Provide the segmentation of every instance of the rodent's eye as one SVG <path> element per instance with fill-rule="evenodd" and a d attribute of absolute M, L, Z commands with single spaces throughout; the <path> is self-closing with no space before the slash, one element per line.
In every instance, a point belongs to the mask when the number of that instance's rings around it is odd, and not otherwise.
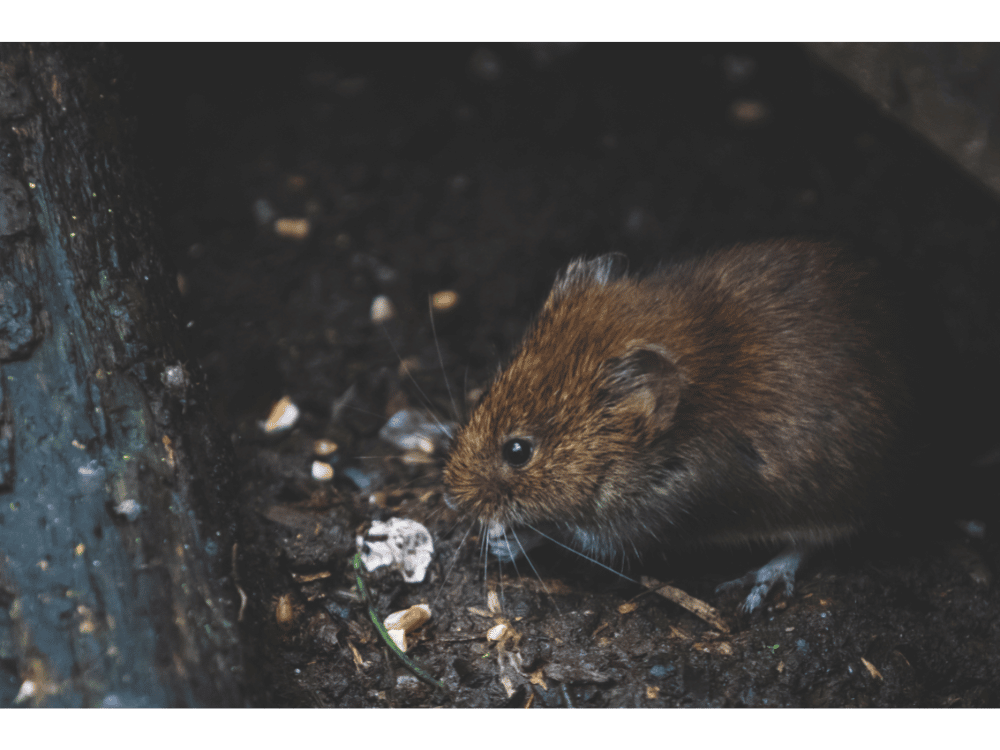
<path fill-rule="evenodd" d="M 515 468 L 523 466 L 530 460 L 533 452 L 533 447 L 530 440 L 523 438 L 512 438 L 504 443 L 502 450 L 502 457 L 507 464 Z"/>

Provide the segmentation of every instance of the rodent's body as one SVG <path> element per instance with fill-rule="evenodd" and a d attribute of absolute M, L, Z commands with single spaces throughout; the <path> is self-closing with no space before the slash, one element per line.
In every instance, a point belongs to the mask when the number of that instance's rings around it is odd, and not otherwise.
<path fill-rule="evenodd" d="M 444 477 L 452 504 L 502 531 L 527 526 L 558 535 L 586 554 L 608 559 L 688 544 L 782 543 L 802 549 L 839 540 L 863 526 L 885 492 L 885 462 L 892 454 L 905 398 L 887 316 L 870 275 L 831 246 L 797 242 L 776 242 L 739 246 L 638 279 L 615 274 L 611 257 L 575 262 L 561 275 L 517 354 L 492 384 L 455 440 Z"/>

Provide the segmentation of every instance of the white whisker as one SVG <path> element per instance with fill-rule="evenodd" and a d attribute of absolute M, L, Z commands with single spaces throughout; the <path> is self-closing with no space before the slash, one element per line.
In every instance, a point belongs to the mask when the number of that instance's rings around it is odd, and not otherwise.
<path fill-rule="evenodd" d="M 451 563 L 443 576 L 441 585 L 431 604 L 432 610 L 434 604 L 440 596 L 459 558 L 461 550 L 469 536 L 474 525 L 474 522 L 471 522 L 466 532 L 463 536 L 452 557 Z"/>
<path fill-rule="evenodd" d="M 414 386 L 422 399 L 429 414 L 436 423 L 439 429 L 446 433 L 451 433 L 437 417 L 433 403 L 410 372 L 408 368 L 404 367 L 403 369 L 410 381 Z M 386 339 L 400 363 L 402 363 L 403 359 L 394 344 L 384 323 L 381 325 Z"/>
<path fill-rule="evenodd" d="M 574 553 L 596 565 L 605 569 L 633 583 L 638 583 L 638 582 L 613 568 L 555 539 L 540 531 L 531 525 L 525 524 L 525 526 L 545 538 L 563 548 Z"/>
<path fill-rule="evenodd" d="M 428 296 L 429 313 L 433 337 L 442 374 L 452 407 L 453 413 L 453 418 L 457 420 L 461 418 L 454 398 L 443 362 L 442 354 L 438 339 L 434 317 L 432 297 Z"/>
<path fill-rule="evenodd" d="M 527 563 L 528 563 L 546 594 L 548 595 L 552 603 L 558 614 L 562 614 L 551 593 L 547 586 L 530 559 L 530 557 L 517 536 L 516 532 L 512 527 L 511 532 L 515 539 Z"/>

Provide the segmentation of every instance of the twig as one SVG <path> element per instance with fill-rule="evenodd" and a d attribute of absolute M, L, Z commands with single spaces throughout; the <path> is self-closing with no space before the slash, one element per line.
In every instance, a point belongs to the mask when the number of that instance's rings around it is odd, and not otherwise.
<path fill-rule="evenodd" d="M 705 602 L 692 596 L 677 588 L 662 583 L 650 577 L 642 577 L 641 583 L 651 589 L 657 594 L 679 605 L 723 633 L 731 633 L 731 627 L 716 609 Z"/>

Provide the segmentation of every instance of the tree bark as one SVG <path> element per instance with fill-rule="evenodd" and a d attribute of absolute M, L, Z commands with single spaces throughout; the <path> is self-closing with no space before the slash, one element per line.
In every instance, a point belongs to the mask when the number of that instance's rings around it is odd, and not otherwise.
<path fill-rule="evenodd" d="M 211 422 L 195 366 L 186 363 L 174 281 L 157 252 L 147 193 L 130 156 L 130 133 L 119 99 L 123 71 L 116 51 L 100 45 L 17 45 L 0 45 L 0 477 L 0 705 L 93 706 L 239 705 L 243 703 L 237 629 L 237 588 L 232 577 L 234 528 L 230 449 Z"/>

